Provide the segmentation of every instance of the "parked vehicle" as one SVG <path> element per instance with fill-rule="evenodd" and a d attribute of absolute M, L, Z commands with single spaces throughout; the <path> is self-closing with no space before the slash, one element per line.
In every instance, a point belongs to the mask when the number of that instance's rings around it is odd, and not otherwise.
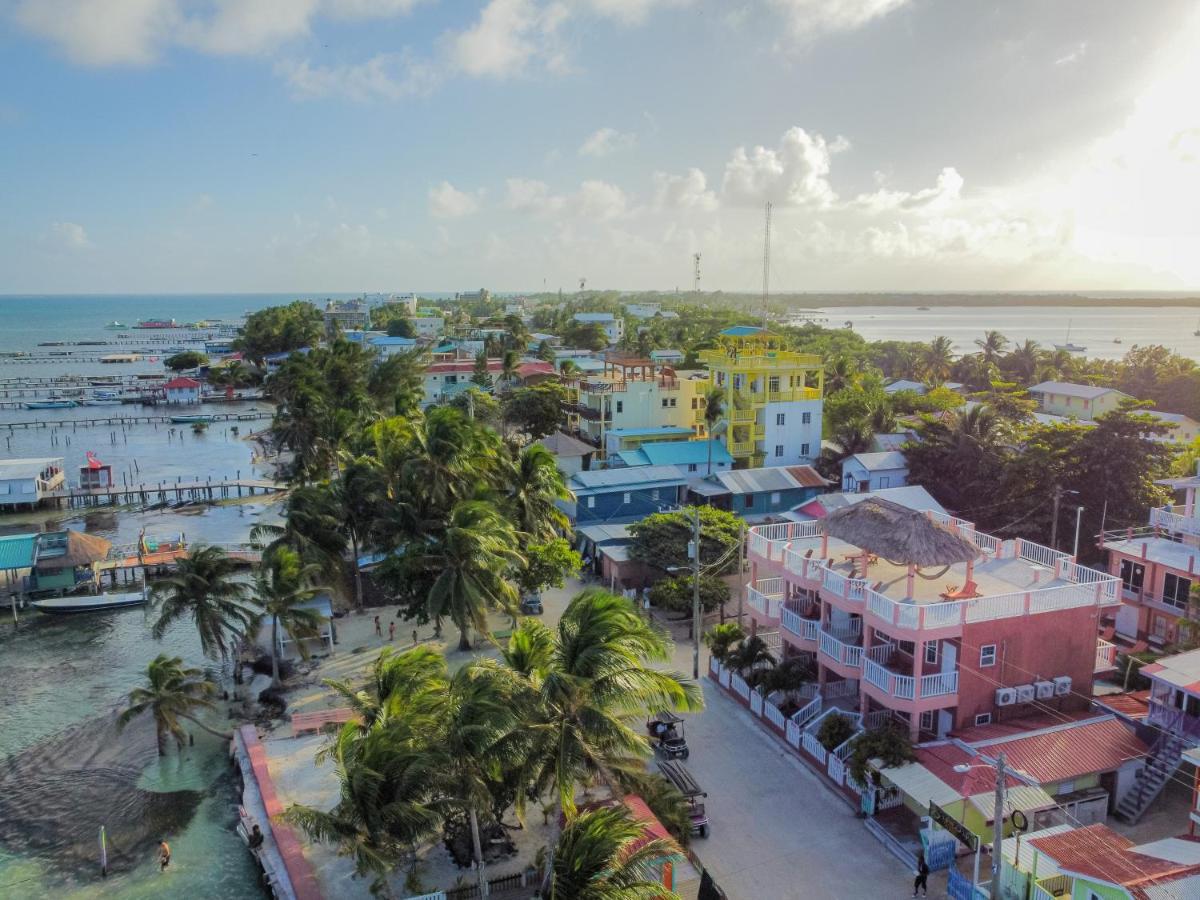
<path fill-rule="evenodd" d="M 647 720 L 647 730 L 655 744 L 656 751 L 668 759 L 686 759 L 691 755 L 686 742 L 683 718 L 667 710 L 656 714 Z"/>
<path fill-rule="evenodd" d="M 710 823 L 706 813 L 705 805 L 701 798 L 707 797 L 707 793 L 702 790 L 694 778 L 681 762 L 667 760 L 658 763 L 661 774 L 676 787 L 689 803 L 692 833 L 703 838 L 708 836 Z"/>
<path fill-rule="evenodd" d="M 520 605 L 520 612 L 525 615 L 542 615 L 544 611 L 540 595 L 534 594 L 522 599 Z"/>

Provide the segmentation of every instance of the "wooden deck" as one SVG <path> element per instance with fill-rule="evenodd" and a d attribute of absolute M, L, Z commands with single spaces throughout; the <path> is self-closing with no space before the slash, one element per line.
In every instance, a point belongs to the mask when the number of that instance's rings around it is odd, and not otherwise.
<path fill-rule="evenodd" d="M 342 725 L 350 721 L 358 720 L 358 716 L 351 708 L 337 708 L 305 713 L 293 713 L 291 719 L 293 736 L 298 736 L 305 733 L 322 731 L 327 725 Z"/>

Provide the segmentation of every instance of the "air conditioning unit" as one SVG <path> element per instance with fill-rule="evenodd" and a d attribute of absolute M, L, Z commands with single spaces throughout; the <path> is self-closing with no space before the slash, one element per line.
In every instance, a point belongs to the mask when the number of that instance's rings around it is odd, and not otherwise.
<path fill-rule="evenodd" d="M 1004 687 L 996 690 L 995 701 L 997 706 L 1006 706 L 1011 705 L 1017 702 L 1017 693 L 1016 689 L 1009 687 Z"/>
<path fill-rule="evenodd" d="M 1033 684 L 1016 686 L 1017 698 L 1017 702 L 1022 703 L 1027 703 L 1032 702 L 1035 698 L 1035 689 Z"/>
<path fill-rule="evenodd" d="M 1072 680 L 1070 676 L 1060 676 L 1053 679 L 1054 689 L 1055 696 L 1065 696 L 1071 694 Z"/>
<path fill-rule="evenodd" d="M 1052 681 L 1039 681 L 1034 684 L 1036 694 L 1036 698 L 1040 700 L 1045 699 L 1049 699 L 1053 697 L 1055 692 L 1055 683 Z"/>

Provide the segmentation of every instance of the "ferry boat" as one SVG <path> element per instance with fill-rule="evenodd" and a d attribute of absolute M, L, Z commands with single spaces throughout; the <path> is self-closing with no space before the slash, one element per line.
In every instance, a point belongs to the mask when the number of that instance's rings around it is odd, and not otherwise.
<path fill-rule="evenodd" d="M 112 593 L 73 595 L 32 601 L 31 605 L 43 613 L 52 614 L 73 614 L 125 609 L 144 605 L 148 600 L 143 592 L 132 593 Z"/>
<path fill-rule="evenodd" d="M 140 320 L 134 327 L 138 329 L 174 329 L 178 327 L 177 321 L 173 319 L 154 319 Z"/>
<path fill-rule="evenodd" d="M 67 399 L 52 399 L 42 400 L 32 400 L 24 403 L 24 407 L 29 410 L 67 409 L 76 407 L 77 403 L 73 400 Z"/>

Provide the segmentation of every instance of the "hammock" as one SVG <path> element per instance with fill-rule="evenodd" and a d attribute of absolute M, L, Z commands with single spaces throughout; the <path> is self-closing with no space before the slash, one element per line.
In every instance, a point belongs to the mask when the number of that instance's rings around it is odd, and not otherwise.
<path fill-rule="evenodd" d="M 927 580 L 936 580 L 942 578 L 950 569 L 952 564 L 946 564 L 937 574 L 925 574 L 918 568 L 914 571 L 917 576 Z M 908 564 L 894 561 L 884 558 L 888 563 L 899 568 L 906 568 Z"/>

